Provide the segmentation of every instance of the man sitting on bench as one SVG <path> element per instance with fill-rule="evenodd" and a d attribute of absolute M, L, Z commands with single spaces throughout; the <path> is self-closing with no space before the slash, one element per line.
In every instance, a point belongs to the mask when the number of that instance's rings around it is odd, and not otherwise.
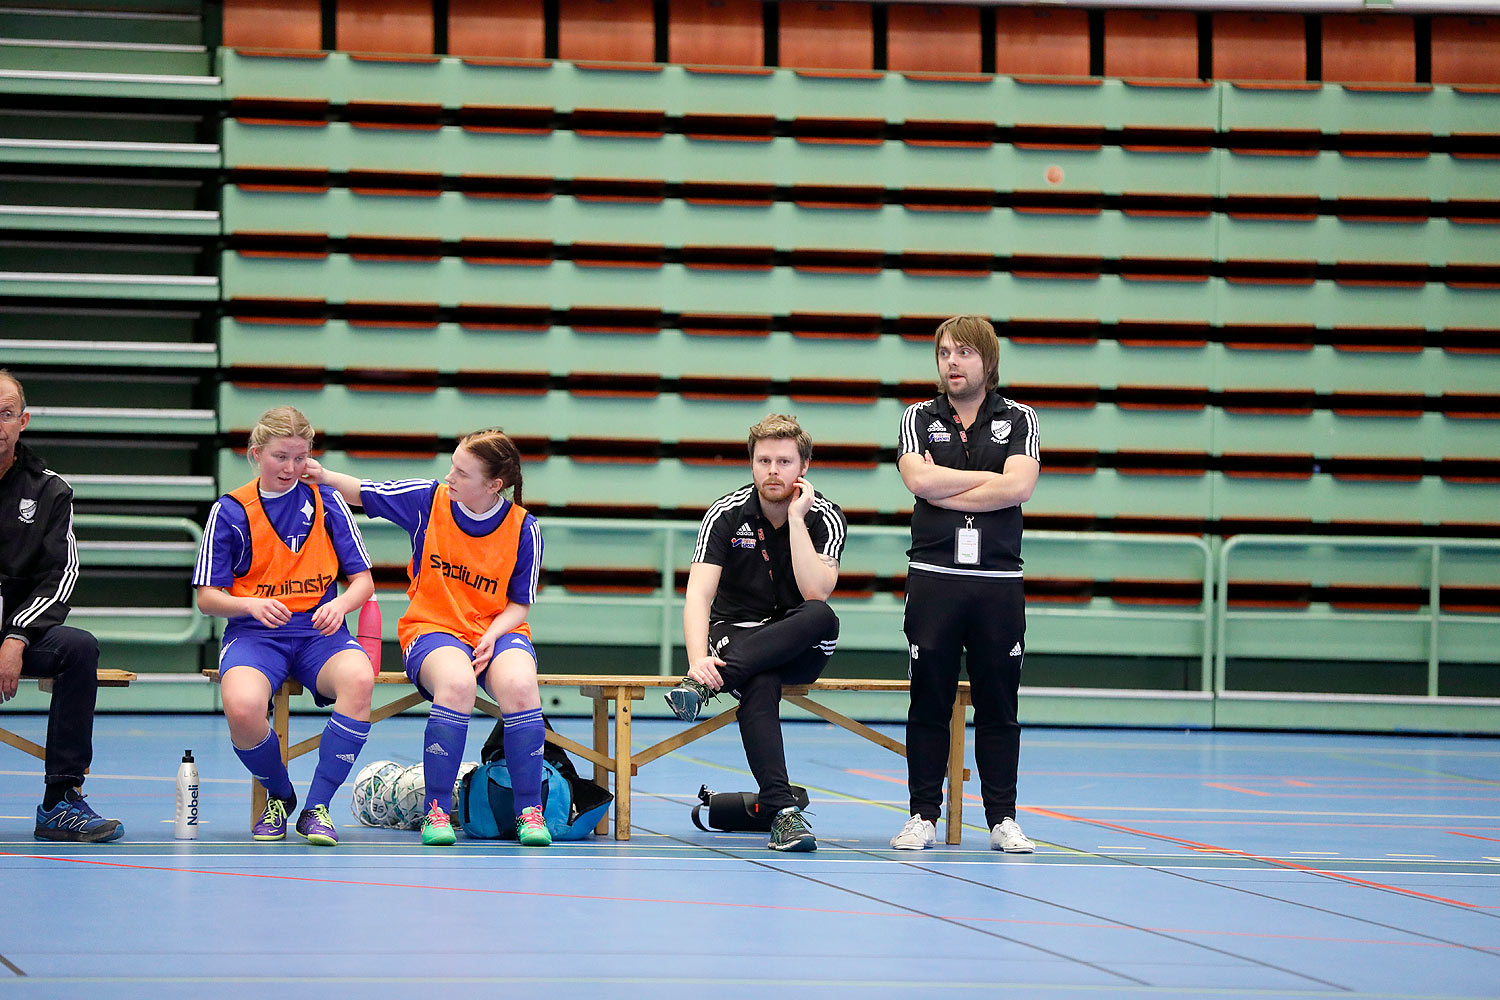
<path fill-rule="evenodd" d="M 748 442 L 754 482 L 715 501 L 702 521 L 689 573 L 683 618 L 689 668 L 686 678 L 666 696 L 678 719 L 695 720 L 705 701 L 724 689 L 740 697 L 739 727 L 749 766 L 759 785 L 758 805 L 774 814 L 768 848 L 780 851 L 815 851 L 816 839 L 796 803 L 788 777 L 779 714 L 782 685 L 808 684 L 819 678 L 836 646 L 840 622 L 826 602 L 836 583 L 848 524 L 840 508 L 817 492 L 804 477 L 812 454 L 812 439 L 791 416 L 772 414 L 750 429 Z"/>
<path fill-rule="evenodd" d="M 16 696 L 21 676 L 54 679 L 46 740 L 45 793 L 36 815 L 35 839 L 99 843 L 118 839 L 125 832 L 119 820 L 101 818 L 87 803 L 80 790 L 92 758 L 92 731 L 96 700 L 99 647 L 92 633 L 64 625 L 79 566 L 72 526 L 72 490 L 18 439 L 29 422 L 22 385 L 10 372 L 0 368 L 0 627 L 0 704 Z"/>

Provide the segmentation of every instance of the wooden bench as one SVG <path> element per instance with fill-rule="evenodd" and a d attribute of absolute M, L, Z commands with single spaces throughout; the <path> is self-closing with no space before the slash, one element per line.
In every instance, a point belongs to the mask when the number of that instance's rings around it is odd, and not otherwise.
<path fill-rule="evenodd" d="M 630 840 L 632 779 L 640 768 L 737 720 L 738 703 L 732 700 L 724 710 L 638 752 L 632 745 L 633 703 L 644 699 L 648 690 L 674 687 L 677 677 L 567 674 L 543 674 L 538 677 L 539 686 L 574 688 L 592 701 L 592 748 L 549 729 L 547 740 L 594 765 L 593 780 L 605 788 L 613 777 L 615 840 Z M 817 692 L 909 692 L 909 681 L 893 679 L 834 679 L 822 679 L 810 685 L 783 686 L 783 699 L 827 721 L 905 757 L 905 745 L 813 699 Z M 961 681 L 951 720 L 946 809 L 946 843 L 959 844 L 962 830 L 963 784 L 970 772 L 962 766 L 965 741 L 965 712 L 970 702 L 969 683 Z M 322 732 L 292 745 L 289 740 L 289 697 L 303 692 L 302 684 L 290 681 L 272 695 L 272 727 L 278 737 L 284 763 L 317 749 Z M 415 706 L 423 700 L 414 689 L 381 706 L 372 706 L 372 725 Z M 265 790 L 252 780 L 252 822 L 260 817 L 265 805 Z M 376 674 L 377 685 L 410 683 L 403 672 L 386 671 Z M 489 716 L 500 718 L 499 706 L 480 695 L 475 708 Z M 602 835 L 609 830 L 608 818 L 602 818 L 595 832 Z M 219 670 L 203 671 L 210 680 L 219 682 Z M 614 717 L 613 749 L 611 754 L 610 717 Z"/>
<path fill-rule="evenodd" d="M 6 729 L 0 727 L 0 742 L 9 745 L 45 762 L 46 756 L 45 748 Z M 134 672 L 118 669 L 97 669 L 98 687 L 126 687 L 138 678 Z M 54 686 L 54 678 L 32 678 L 22 677 L 22 681 L 35 680 L 43 693 L 51 693 Z"/>

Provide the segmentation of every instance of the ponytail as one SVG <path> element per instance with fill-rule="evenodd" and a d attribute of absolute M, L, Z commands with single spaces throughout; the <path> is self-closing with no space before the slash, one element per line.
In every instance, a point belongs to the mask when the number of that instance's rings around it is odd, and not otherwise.
<path fill-rule="evenodd" d="M 523 477 L 519 450 L 512 440 L 499 428 L 488 428 L 471 433 L 460 438 L 458 444 L 476 457 L 482 464 L 488 477 L 501 479 L 507 488 L 513 488 L 512 500 L 518 506 L 523 506 Z"/>

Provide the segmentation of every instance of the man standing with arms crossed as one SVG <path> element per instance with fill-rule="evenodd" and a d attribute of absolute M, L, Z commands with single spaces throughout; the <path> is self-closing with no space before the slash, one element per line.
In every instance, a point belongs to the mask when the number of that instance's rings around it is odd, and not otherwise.
<path fill-rule="evenodd" d="M 901 421 L 897 469 L 914 497 L 904 628 L 909 647 L 910 705 L 907 725 L 908 769 L 911 816 L 890 845 L 897 849 L 920 850 L 934 845 L 949 746 L 949 728 L 962 658 L 971 682 L 975 724 L 975 753 L 992 850 L 1028 854 L 1035 849 L 1015 821 L 1020 732 L 1016 705 L 1025 645 L 1025 613 L 1020 551 L 1022 528 L 1020 505 L 1031 497 L 1040 472 L 1036 412 L 998 394 L 999 341 L 991 323 L 980 316 L 956 316 L 940 324 L 934 338 L 939 396 L 906 408 Z"/>
<path fill-rule="evenodd" d="M 813 489 L 805 477 L 812 453 L 812 440 L 792 416 L 772 414 L 750 429 L 748 442 L 754 482 L 714 501 L 702 521 L 689 572 L 683 619 L 689 670 L 681 684 L 670 691 L 666 699 L 677 719 L 695 720 L 705 701 L 724 689 L 740 697 L 738 723 L 749 766 L 759 786 L 758 806 L 773 815 L 769 849 L 804 853 L 816 849 L 815 838 L 798 805 L 788 778 L 779 713 L 782 685 L 808 684 L 818 679 L 836 647 L 840 623 L 826 602 L 836 583 L 847 524 L 841 509 Z"/>

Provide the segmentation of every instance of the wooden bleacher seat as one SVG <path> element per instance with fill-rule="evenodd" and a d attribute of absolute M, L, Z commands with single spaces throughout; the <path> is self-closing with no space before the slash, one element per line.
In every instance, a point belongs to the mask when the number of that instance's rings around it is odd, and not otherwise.
<path fill-rule="evenodd" d="M 1406 15 L 1328 14 L 1322 16 L 1322 79 L 1327 82 L 1351 84 L 1411 84 L 1415 82 L 1416 60 L 1413 17 Z"/>
<path fill-rule="evenodd" d="M 889 4 L 886 9 L 887 20 L 886 39 L 888 69 L 894 72 L 915 72 L 941 74 L 979 74 L 982 69 L 981 52 L 980 13 L 978 7 L 934 4 Z"/>
<path fill-rule="evenodd" d="M 1002 7 L 995 7 L 995 73 L 1022 78 L 1047 77 L 1087 78 L 1090 73 L 1090 46 L 1088 12 L 1081 9 Z"/>
<path fill-rule="evenodd" d="M 673 64 L 751 68 L 764 66 L 765 42 L 762 4 L 757 0 L 669 0 L 668 35 L 668 59 Z"/>
<path fill-rule="evenodd" d="M 538 60 L 545 57 L 545 26 L 542 0 L 448 0 L 448 51 L 452 56 Z"/>
<path fill-rule="evenodd" d="M 1220 12 L 1212 14 L 1212 75 L 1214 79 L 1227 81 L 1300 82 L 1306 80 L 1306 24 L 1302 15 L 1293 13 L 1233 13 Z"/>
<path fill-rule="evenodd" d="M 868 71 L 873 68 L 874 50 L 873 17 L 870 3 L 860 2 L 826 2 L 822 0 L 786 0 L 778 5 L 779 21 L 778 33 L 779 65 L 801 70 Z"/>
<path fill-rule="evenodd" d="M 1430 23 L 1431 82 L 1435 84 L 1445 84 L 1457 87 L 1500 87 L 1500 17 L 1492 14 L 1485 16 L 1434 16 Z"/>
<path fill-rule="evenodd" d="M 558 8 L 558 56 L 562 59 L 604 64 L 649 64 L 655 62 L 655 30 L 654 11 L 651 0 L 560 0 Z"/>
<path fill-rule="evenodd" d="M 225 0 L 223 13 L 222 34 L 224 46 L 236 48 L 314 51 L 323 49 L 320 0 Z"/>
<path fill-rule="evenodd" d="M 1117 9 L 1104 12 L 1104 75 L 1130 80 L 1198 80 L 1198 40 L 1196 15 L 1183 11 L 1138 11 Z"/>
<path fill-rule="evenodd" d="M 434 51 L 433 6 L 425 0 L 338 0 L 336 7 L 336 45 L 343 51 L 362 53 L 429 55 Z"/>

